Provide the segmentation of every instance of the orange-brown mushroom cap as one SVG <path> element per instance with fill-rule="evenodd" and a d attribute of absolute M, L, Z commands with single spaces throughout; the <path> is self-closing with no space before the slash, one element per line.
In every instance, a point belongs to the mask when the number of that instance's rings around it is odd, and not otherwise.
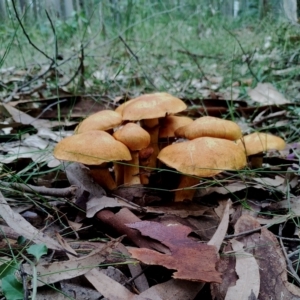
<path fill-rule="evenodd" d="M 237 170 L 243 168 L 246 164 L 246 158 L 244 150 L 234 142 L 229 140 L 209 137 L 202 137 L 187 141 L 173 144 L 166 147 L 159 152 L 158 159 L 160 160 L 168 166 L 174 168 L 182 173 L 203 177 L 211 177 L 225 170 Z"/>
<path fill-rule="evenodd" d="M 186 104 L 181 100 L 167 93 L 155 93 L 149 94 L 142 95 L 136 98 L 131 100 L 124 106 L 122 110 L 122 114 L 123 120 L 129 120 L 136 121 L 146 119 L 153 119 L 157 118 L 164 117 L 169 114 L 174 114 L 182 111 L 186 109 Z"/>
<path fill-rule="evenodd" d="M 253 133 L 245 136 L 241 139 L 238 140 L 237 143 L 245 152 L 247 156 L 258 154 L 258 153 L 267 151 L 268 150 L 282 150 L 284 149 L 286 145 L 285 141 L 281 138 L 273 135 L 264 133 L 255 132 Z"/>
<path fill-rule="evenodd" d="M 179 128 L 175 131 L 175 135 L 179 137 L 184 137 L 191 140 L 200 137 L 212 137 L 226 139 L 234 141 L 242 137 L 242 133 L 240 127 L 235 123 L 231 121 L 209 116 L 204 116 L 206 117 L 201 117 L 197 119 L 190 124 Z"/>
<path fill-rule="evenodd" d="M 150 137 L 149 133 L 138 125 L 134 123 L 128 123 L 116 131 L 113 135 L 114 138 L 119 141 L 126 145 L 129 149 L 133 151 L 137 151 L 146 148 L 150 143 Z"/>
<path fill-rule="evenodd" d="M 69 161 L 78 162 L 88 165 L 99 165 L 105 162 L 115 161 L 120 160 L 131 160 L 130 152 L 126 146 L 122 143 L 116 140 L 109 134 L 103 131 L 98 130 L 94 130 L 77 134 L 66 138 L 59 142 L 56 146 L 53 154 L 57 159 Z"/>
<path fill-rule="evenodd" d="M 80 133 L 88 131 L 97 130 L 101 130 L 105 131 L 113 128 L 119 126 L 122 122 L 122 117 L 120 113 L 110 110 L 103 110 L 91 115 L 85 119 L 79 124 L 75 130 L 76 133 Z"/>

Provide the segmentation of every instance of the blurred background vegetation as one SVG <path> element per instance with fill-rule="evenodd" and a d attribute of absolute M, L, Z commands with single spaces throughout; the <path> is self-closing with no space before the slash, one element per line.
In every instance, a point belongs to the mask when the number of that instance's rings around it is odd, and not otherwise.
<path fill-rule="evenodd" d="M 0 25 L 0 68 L 16 67 L 25 69 L 34 68 L 40 69 L 49 62 L 47 56 L 57 60 L 57 79 L 73 74 L 84 57 L 84 72 L 85 89 L 91 92 L 116 95 L 127 93 L 137 94 L 157 90 L 163 90 L 181 96 L 206 97 L 199 92 L 203 84 L 203 79 L 211 76 L 222 77 L 222 87 L 226 88 L 234 82 L 242 82 L 250 78 L 254 79 L 253 83 L 267 81 L 274 83 L 280 90 L 290 94 L 290 80 L 298 76 L 298 71 L 293 70 L 283 77 L 274 74 L 275 71 L 298 65 L 299 55 L 298 46 L 299 36 L 297 0 L 162 0 L 158 1 L 136 0 L 111 0 L 107 1 L 91 0 L 82 1 L 78 0 L 17 0 L 13 1 L 3 0 L 0 4 L 0 12 L 2 21 Z M 75 91 L 79 88 L 78 81 L 74 80 L 68 86 L 69 90 Z M 242 83 L 240 87 L 240 97 L 245 94 Z M 40 51 L 34 48 L 28 38 Z M 250 60 L 252 70 L 248 69 Z"/>

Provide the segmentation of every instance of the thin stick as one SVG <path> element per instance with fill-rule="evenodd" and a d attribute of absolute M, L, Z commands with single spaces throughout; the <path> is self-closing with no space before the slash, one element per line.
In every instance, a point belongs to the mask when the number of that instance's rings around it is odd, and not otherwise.
<path fill-rule="evenodd" d="M 54 25 L 53 24 L 52 20 L 46 9 L 45 11 L 46 15 L 48 20 L 49 20 L 50 25 L 55 39 L 55 56 L 53 57 L 57 58 L 58 54 L 58 46 L 57 37 Z"/>
<path fill-rule="evenodd" d="M 13 188 L 19 191 L 34 193 L 36 193 L 48 196 L 59 197 L 69 198 L 74 197 L 77 190 L 77 186 L 72 186 L 65 188 L 49 188 L 42 186 L 36 186 L 28 184 L 18 183 L 12 183 L 8 182 L 0 181 L 0 188 L 1 186 Z"/>
<path fill-rule="evenodd" d="M 135 203 L 132 202 L 127 199 L 122 197 L 115 194 L 110 194 L 113 196 L 122 200 L 127 203 L 136 208 L 140 211 L 142 212 L 146 212 L 147 210 L 144 208 Z"/>
<path fill-rule="evenodd" d="M 13 0 L 12 3 L 15 14 L 20 26 L 21 26 L 23 32 L 28 41 L 32 47 L 42 54 L 47 58 L 53 62 L 53 58 L 52 58 L 49 56 L 43 51 L 39 48 L 32 42 L 23 25 L 16 8 L 15 4 L 15 0 Z"/>
<path fill-rule="evenodd" d="M 247 55 L 247 54 L 242 46 L 240 42 L 234 34 L 227 29 L 228 28 L 223 27 L 225 31 L 226 31 L 236 40 L 244 55 L 247 57 L 245 61 L 250 72 L 257 82 L 259 82 L 258 78 L 255 74 L 250 66 L 251 62 L 250 58 Z"/>
<path fill-rule="evenodd" d="M 126 48 L 134 58 L 141 67 L 141 65 L 139 59 L 139 58 L 132 50 L 122 37 L 122 36 L 119 35 L 119 38 Z M 154 88 L 157 89 L 157 88 L 153 82 L 144 71 L 142 68 L 143 75 L 145 76 L 145 77 Z"/>
<path fill-rule="evenodd" d="M 262 226 L 258 228 L 257 228 L 247 231 L 242 232 L 237 234 L 227 235 L 223 238 L 225 239 L 229 239 L 242 236 L 254 233 L 261 230 L 261 229 L 271 227 L 269 226 L 273 226 L 269 224 Z"/>
<path fill-rule="evenodd" d="M 77 76 L 81 71 L 82 73 L 83 67 L 83 58 L 81 54 L 80 61 L 79 65 L 73 76 L 66 82 L 60 85 L 60 87 L 66 86 L 67 85 L 73 81 Z M 83 46 L 81 46 L 81 53 L 83 53 Z"/>

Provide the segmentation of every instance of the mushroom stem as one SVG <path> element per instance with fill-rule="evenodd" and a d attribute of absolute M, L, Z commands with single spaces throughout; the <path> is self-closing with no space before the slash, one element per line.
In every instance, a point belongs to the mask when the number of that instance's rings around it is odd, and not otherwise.
<path fill-rule="evenodd" d="M 192 188 L 194 186 L 198 184 L 199 184 L 199 178 L 193 177 L 186 175 L 181 175 L 180 181 L 177 191 L 176 189 L 174 201 L 177 202 L 181 202 L 185 200 L 190 200 L 191 202 L 193 198 L 196 191 L 196 189 Z"/>
<path fill-rule="evenodd" d="M 150 137 L 150 142 L 149 146 L 153 148 L 153 151 L 151 155 L 148 160 L 148 165 L 146 165 L 150 168 L 156 168 L 157 158 L 159 151 L 158 143 L 159 131 L 159 120 L 160 119 L 157 118 L 153 119 L 144 119 L 142 123 L 142 127 L 149 133 Z M 143 184 L 148 184 L 149 182 L 149 176 L 142 176 L 141 174 L 142 178 L 141 180 Z"/>
<path fill-rule="evenodd" d="M 124 164 L 118 163 L 120 162 L 115 162 L 114 165 L 114 170 L 116 185 L 119 186 L 123 185 L 124 181 Z"/>
<path fill-rule="evenodd" d="M 112 177 L 111 174 L 106 166 L 107 164 L 105 164 L 104 163 L 105 167 L 103 167 L 103 163 L 100 167 L 96 166 L 90 167 L 90 172 L 89 172 L 94 181 L 104 188 L 109 190 L 113 190 L 117 188 L 117 185 L 115 181 Z"/>
<path fill-rule="evenodd" d="M 249 158 L 248 156 L 250 164 L 252 169 L 257 169 L 262 167 L 263 161 L 263 153 L 261 152 L 259 153 L 254 155 L 250 155 Z"/>
<path fill-rule="evenodd" d="M 142 185 L 147 184 L 149 183 L 150 171 L 145 168 L 146 167 L 147 167 L 149 163 L 149 159 L 151 156 L 153 152 L 153 148 L 151 146 L 147 146 L 149 147 L 143 149 L 139 151 L 139 156 L 140 174 L 140 180 Z"/>
<path fill-rule="evenodd" d="M 132 160 L 127 162 L 128 164 L 124 165 L 124 184 L 127 185 L 134 185 L 141 184 L 140 176 L 139 171 L 139 152 L 137 151 L 131 151 Z"/>

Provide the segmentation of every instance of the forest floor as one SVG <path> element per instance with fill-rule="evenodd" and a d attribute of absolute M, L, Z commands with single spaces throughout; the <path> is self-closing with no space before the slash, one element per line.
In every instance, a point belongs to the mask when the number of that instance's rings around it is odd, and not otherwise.
<path fill-rule="evenodd" d="M 137 20 L 127 20 L 126 31 L 107 26 L 98 27 L 79 16 L 65 23 L 55 22 L 49 17 L 49 26 L 33 28 L 16 18 L 12 27 L 1 28 L 3 46 L 0 51 L 0 88 L 1 106 L 0 162 L 2 170 L 0 183 L 1 247 L 1 292 L 6 299 L 150 299 L 280 299 L 300 299 L 299 265 L 300 261 L 299 234 L 300 203 L 299 164 L 300 146 L 299 142 L 300 104 L 299 51 L 300 27 L 284 21 L 273 21 L 267 18 L 260 21 L 229 21 L 215 17 L 179 19 L 171 9 L 162 15 L 137 16 Z M 198 183 L 190 188 L 197 190 L 192 202 L 174 202 L 173 199 L 180 173 L 162 166 L 152 171 L 149 185 L 128 187 L 121 185 L 114 191 L 106 190 L 91 178 L 88 167 L 81 164 L 57 160 L 53 155 L 53 150 L 62 139 L 73 135 L 76 127 L 87 116 L 102 110 L 113 110 L 123 103 L 140 95 L 154 92 L 167 92 L 183 100 L 188 108 L 179 114 L 195 119 L 205 116 L 213 116 L 233 121 L 239 125 L 244 136 L 254 132 L 268 133 L 282 138 L 286 144 L 285 149 L 264 151 L 262 165 L 253 168 L 249 159 L 246 167 L 237 171 L 226 171 L 212 177 L 199 178 Z M 113 165 L 108 165 L 113 176 Z"/>

